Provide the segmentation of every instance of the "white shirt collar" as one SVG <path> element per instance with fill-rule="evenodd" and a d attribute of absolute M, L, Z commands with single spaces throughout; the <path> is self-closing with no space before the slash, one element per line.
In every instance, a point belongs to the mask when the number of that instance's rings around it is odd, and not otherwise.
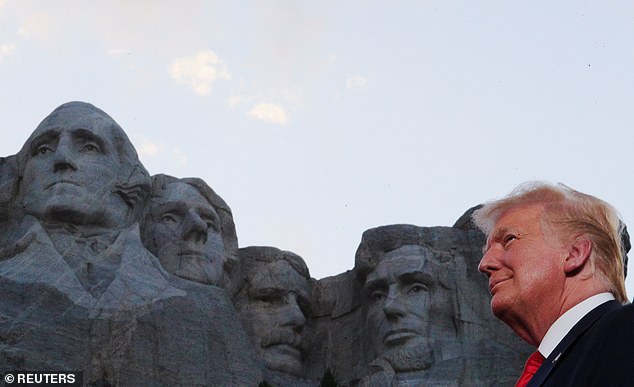
<path fill-rule="evenodd" d="M 555 348 L 572 328 L 578 322 L 589 312 L 598 306 L 604 303 L 615 299 L 612 294 L 607 292 L 592 296 L 579 303 L 571 308 L 559 317 L 550 327 L 539 345 L 538 350 L 546 359 Z"/>

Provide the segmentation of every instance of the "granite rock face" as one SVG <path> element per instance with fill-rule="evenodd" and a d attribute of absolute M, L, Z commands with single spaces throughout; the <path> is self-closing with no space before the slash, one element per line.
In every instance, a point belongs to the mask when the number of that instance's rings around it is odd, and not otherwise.
<path fill-rule="evenodd" d="M 181 289 L 181 295 L 162 299 L 144 307 L 107 312 L 78 305 L 56 289 L 40 283 L 18 283 L 2 278 L 0 284 L 4 298 L 0 306 L 0 357 L 1 371 L 18 370 L 46 370 L 83 371 L 85 380 L 90 385 L 124 385 L 128 386 L 151 385 L 257 385 L 263 378 L 260 362 L 243 333 L 232 304 L 222 289 L 187 283 L 173 284 Z"/>
<path fill-rule="evenodd" d="M 169 385 L 256 386 L 264 381 L 275 386 L 316 386 L 326 378 L 343 386 L 481 386 L 512 385 L 531 350 L 490 313 L 486 278 L 477 271 L 484 239 L 470 222 L 470 209 L 451 227 L 383 226 L 364 231 L 355 257 L 348 257 L 352 270 L 320 280 L 312 279 L 302 257 L 274 247 L 253 246 L 240 248 L 230 207 L 203 181 L 193 177 L 180 179 L 164 175 L 149 176 L 124 132 L 110 116 L 88 103 L 72 102 L 59 107 L 43 120 L 16 155 L 0 158 L 0 372 L 12 370 L 83 371 L 86 385 Z"/>
<path fill-rule="evenodd" d="M 109 385 L 257 385 L 263 378 L 263 367 L 241 326 L 237 313 L 224 289 L 184 279 L 165 270 L 160 261 L 142 243 L 138 224 L 151 188 L 151 180 L 126 135 L 110 116 L 89 104 L 73 102 L 61 106 L 45 118 L 15 157 L 4 159 L 0 181 L 3 220 L 0 254 L 0 370 L 82 370 L 87 384 Z M 5 191 L 10 198 L 6 206 Z M 207 238 L 197 235 L 198 241 Z"/>

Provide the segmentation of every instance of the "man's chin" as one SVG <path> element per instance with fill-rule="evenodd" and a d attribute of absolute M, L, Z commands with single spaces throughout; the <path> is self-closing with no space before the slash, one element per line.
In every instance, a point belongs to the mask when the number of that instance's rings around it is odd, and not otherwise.
<path fill-rule="evenodd" d="M 180 260 L 178 269 L 175 270 L 172 274 L 184 279 L 208 285 L 219 285 L 222 278 L 222 272 L 215 269 L 215 268 L 210 260 L 203 255 L 180 254 L 174 257 L 169 257 L 169 259 L 176 259 Z"/>
<path fill-rule="evenodd" d="M 381 355 L 397 372 L 402 372 L 419 371 L 427 369 L 433 364 L 434 360 L 432 347 L 426 339 L 420 337 L 416 340 L 412 340 L 403 345 L 391 348 Z"/>
<path fill-rule="evenodd" d="M 491 299 L 491 309 L 493 313 L 497 318 L 501 319 L 507 313 L 510 308 L 509 303 L 506 299 L 499 294 L 495 294 Z"/>

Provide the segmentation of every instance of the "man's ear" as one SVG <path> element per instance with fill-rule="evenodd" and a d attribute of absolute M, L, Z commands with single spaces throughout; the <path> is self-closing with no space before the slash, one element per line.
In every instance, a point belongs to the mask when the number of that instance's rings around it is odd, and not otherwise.
<path fill-rule="evenodd" d="M 575 272 L 580 270 L 588 261 L 592 252 L 593 244 L 591 240 L 585 235 L 580 235 L 574 239 L 572 244 L 569 249 L 568 254 L 564 261 L 564 270 L 566 274 L 572 274 Z"/>

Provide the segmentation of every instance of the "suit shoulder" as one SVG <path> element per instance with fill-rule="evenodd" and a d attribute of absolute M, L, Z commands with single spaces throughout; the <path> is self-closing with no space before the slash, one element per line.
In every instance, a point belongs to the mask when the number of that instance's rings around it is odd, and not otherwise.
<path fill-rule="evenodd" d="M 633 369 L 629 372 L 634 374 L 634 305 L 628 304 L 616 308 L 608 312 L 600 319 L 592 330 L 593 344 L 596 354 L 604 353 L 607 358 L 613 357 L 616 352 L 622 356 L 628 355 L 626 360 L 622 358 L 617 361 L 621 364 L 626 364 Z"/>
<path fill-rule="evenodd" d="M 600 320 L 598 326 L 607 328 L 610 327 L 615 327 L 624 326 L 629 327 L 631 332 L 634 333 L 634 304 L 627 304 L 615 308 L 611 310 L 603 316 Z"/>

